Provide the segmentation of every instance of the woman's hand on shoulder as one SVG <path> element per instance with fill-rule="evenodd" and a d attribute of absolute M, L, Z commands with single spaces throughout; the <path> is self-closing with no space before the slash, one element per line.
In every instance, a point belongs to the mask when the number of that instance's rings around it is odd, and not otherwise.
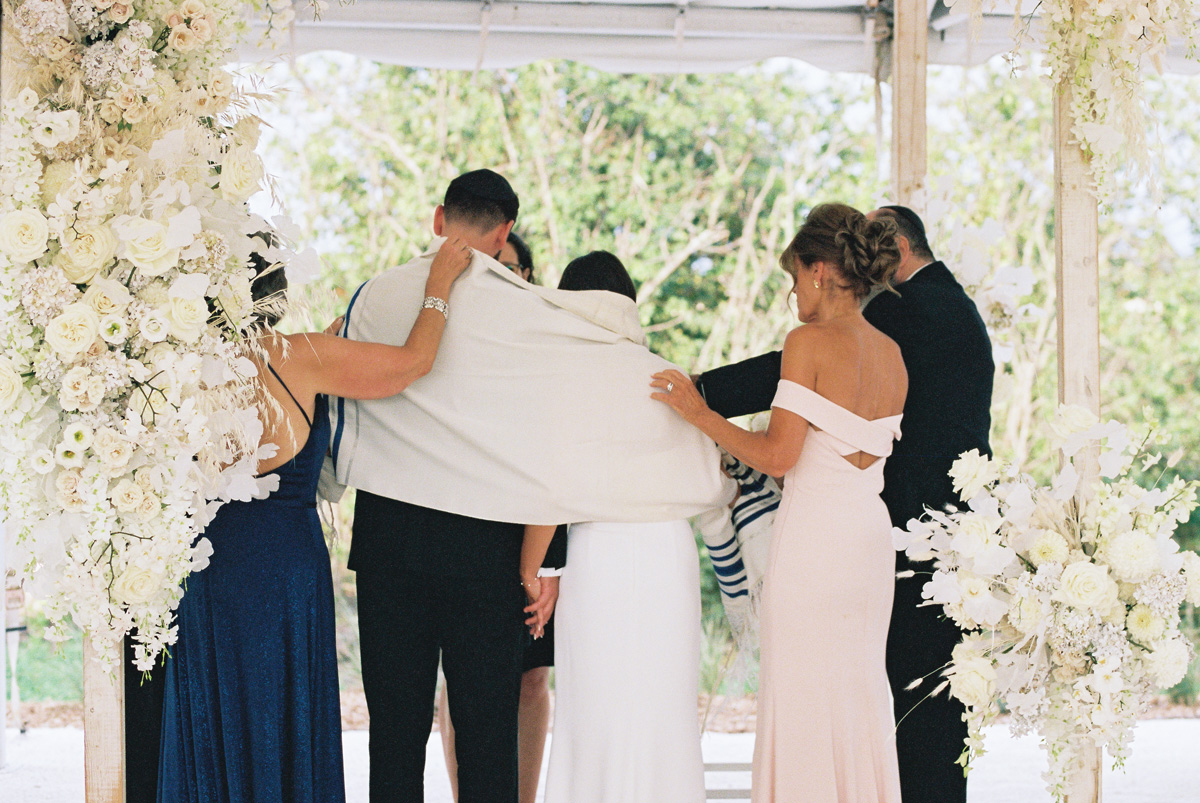
<path fill-rule="evenodd" d="M 437 295 L 445 300 L 453 283 L 470 265 L 474 253 L 472 249 L 463 239 L 457 238 L 446 238 L 434 258 L 427 283 L 427 292 L 431 295 Z"/>
<path fill-rule="evenodd" d="M 705 413 L 709 412 L 709 408 L 688 376 L 675 369 L 670 369 L 653 374 L 651 386 L 660 392 L 652 392 L 651 398 L 667 404 L 689 423 L 695 424 Z"/>

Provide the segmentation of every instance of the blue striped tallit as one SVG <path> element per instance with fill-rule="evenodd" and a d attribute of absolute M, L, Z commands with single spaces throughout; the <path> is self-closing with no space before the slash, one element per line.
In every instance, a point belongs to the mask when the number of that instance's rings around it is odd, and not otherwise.
<path fill-rule="evenodd" d="M 742 650 L 752 650 L 757 640 L 757 604 L 765 572 L 771 531 L 781 498 L 779 486 L 774 479 L 748 466 L 725 453 L 722 462 L 727 474 L 739 484 L 740 494 L 732 508 L 721 508 L 699 516 L 698 525 L 716 575 L 724 609 L 735 639 Z"/>

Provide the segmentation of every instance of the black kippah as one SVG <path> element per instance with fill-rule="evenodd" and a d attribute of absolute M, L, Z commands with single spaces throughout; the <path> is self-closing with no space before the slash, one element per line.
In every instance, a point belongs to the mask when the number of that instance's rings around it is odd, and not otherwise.
<path fill-rule="evenodd" d="M 896 216 L 904 219 L 920 236 L 922 240 L 927 240 L 927 235 L 923 223 L 918 215 L 911 209 L 907 207 L 899 205 L 886 205 L 880 208 L 892 211 Z"/>
<path fill-rule="evenodd" d="M 503 176 L 489 169 L 478 169 L 460 175 L 451 182 L 447 189 L 443 203 L 444 206 L 452 206 L 456 200 L 466 197 L 471 197 L 489 200 L 499 205 L 507 220 L 516 220 L 519 208 L 519 199 L 509 183 Z"/>

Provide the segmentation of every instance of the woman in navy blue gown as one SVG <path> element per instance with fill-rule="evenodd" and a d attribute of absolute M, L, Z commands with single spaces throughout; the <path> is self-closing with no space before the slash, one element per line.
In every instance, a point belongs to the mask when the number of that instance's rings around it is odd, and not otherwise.
<path fill-rule="evenodd" d="M 325 397 L 378 398 L 398 393 L 431 368 L 447 315 L 435 305 L 422 309 L 404 346 L 356 342 L 324 334 L 280 335 L 271 328 L 277 319 L 265 318 L 262 342 L 266 359 L 260 366 L 261 391 L 272 413 L 264 415 L 264 441 L 280 445 L 277 455 L 259 465 L 260 474 L 278 474 L 280 487 L 266 499 L 225 504 L 203 533 L 214 546 L 209 567 L 190 576 L 178 613 L 179 635 L 167 667 L 158 803 L 339 803 L 344 800 L 339 692 L 336 659 L 333 598 L 329 557 L 316 508 L 316 488 L 330 436 Z M 425 297 L 447 301 L 452 283 L 470 263 L 471 249 L 458 240 L 444 243 L 431 266 Z M 255 284 L 256 298 L 283 292 L 282 271 L 261 273 Z"/>

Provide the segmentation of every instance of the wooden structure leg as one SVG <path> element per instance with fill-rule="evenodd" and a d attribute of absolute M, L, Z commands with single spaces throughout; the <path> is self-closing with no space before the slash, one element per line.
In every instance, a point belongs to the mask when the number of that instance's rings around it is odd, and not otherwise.
<path fill-rule="evenodd" d="M 1058 385 L 1060 403 L 1084 406 L 1096 415 L 1100 414 L 1098 203 L 1090 188 L 1091 183 L 1086 157 L 1079 145 L 1071 141 L 1070 86 L 1060 85 L 1055 92 L 1054 107 L 1055 146 L 1055 229 L 1057 272 Z M 1101 803 L 1102 749 L 1086 748 L 1077 794 L 1070 796 L 1069 803 Z M 1092 454 L 1081 470 L 1082 485 L 1088 484 L 1098 476 L 1097 455 Z"/>
<path fill-rule="evenodd" d="M 926 95 L 928 36 L 928 5 L 926 0 L 895 0 L 893 21 L 892 84 L 892 193 L 897 203 L 913 208 L 919 215 L 924 213 L 926 177 L 927 170 Z"/>
<path fill-rule="evenodd" d="M 86 803 L 125 803 L 125 753 L 123 663 L 119 663 L 115 671 L 110 675 L 96 657 L 89 638 L 85 637 L 83 659 L 85 794 Z"/>

